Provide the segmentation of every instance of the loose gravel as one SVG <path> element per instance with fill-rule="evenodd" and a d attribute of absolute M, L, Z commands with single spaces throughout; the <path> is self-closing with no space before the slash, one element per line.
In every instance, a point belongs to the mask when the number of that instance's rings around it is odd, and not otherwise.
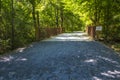
<path fill-rule="evenodd" d="M 85 33 L 81 32 L 74 32 L 72 33 L 64 33 L 46 40 L 32 44 L 27 48 L 20 48 L 15 52 L 11 53 L 13 54 L 4 55 L 0 56 L 0 80 L 120 80 L 120 56 L 115 52 L 111 49 L 98 42 L 90 40 L 88 36 Z"/>

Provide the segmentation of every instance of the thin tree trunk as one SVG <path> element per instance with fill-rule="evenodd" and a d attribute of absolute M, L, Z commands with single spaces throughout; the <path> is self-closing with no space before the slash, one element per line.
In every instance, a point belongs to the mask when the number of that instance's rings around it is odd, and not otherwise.
<path fill-rule="evenodd" d="M 62 7 L 60 12 L 61 20 L 61 27 L 63 27 L 63 19 L 64 21 L 63 16 L 63 10 Z"/>
<path fill-rule="evenodd" d="M 95 0 L 95 5 L 94 3 L 95 7 L 95 13 L 94 14 L 95 18 L 95 22 L 94 23 L 96 27 L 98 21 L 98 19 L 97 21 L 98 17 L 98 13 L 97 6 L 97 1 Z"/>
<path fill-rule="evenodd" d="M 11 17 L 12 15 L 11 24 L 12 28 L 11 29 L 11 34 L 12 32 L 11 37 L 11 48 L 14 49 L 14 1 L 12 0 L 11 5 Z"/>
<path fill-rule="evenodd" d="M 39 40 L 38 34 L 38 30 L 36 21 L 35 10 L 35 1 L 32 5 L 33 13 L 32 12 L 33 18 L 34 25 L 35 31 L 35 36 L 36 40 Z"/>
<path fill-rule="evenodd" d="M 0 0 L 0 26 L 2 23 L 2 1 Z"/>
<path fill-rule="evenodd" d="M 111 17 L 110 14 L 110 7 L 111 9 L 109 0 L 106 2 L 108 2 L 106 8 L 105 7 L 104 20 L 105 24 L 103 25 L 105 25 L 104 30 L 105 36 L 105 40 L 108 41 L 108 37 L 111 36 L 109 34 L 109 30 L 110 18 Z"/>
<path fill-rule="evenodd" d="M 1 13 L 2 5 L 2 1 L 0 0 L 0 19 L 1 17 Z"/>
<path fill-rule="evenodd" d="M 59 14 L 58 9 L 59 8 L 55 7 L 55 11 L 56 23 L 56 27 L 59 27 L 59 21 L 58 23 L 59 19 L 58 14 Z"/>
<path fill-rule="evenodd" d="M 39 11 L 37 11 L 37 22 L 38 32 L 38 36 L 40 40 L 40 24 L 39 15 Z"/>

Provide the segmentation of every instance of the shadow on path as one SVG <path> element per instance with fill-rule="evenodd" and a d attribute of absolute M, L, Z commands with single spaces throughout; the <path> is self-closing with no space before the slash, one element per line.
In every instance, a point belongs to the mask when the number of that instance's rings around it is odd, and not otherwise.
<path fill-rule="evenodd" d="M 75 32 L 73 33 L 64 33 L 46 40 L 44 40 L 41 42 L 35 43 L 28 47 L 27 49 L 21 48 L 16 52 L 12 54 L 0 57 L 0 80 L 120 80 L 120 57 L 112 50 L 104 46 L 98 42 L 93 41 L 89 40 L 89 38 L 85 33 L 79 32 Z"/>

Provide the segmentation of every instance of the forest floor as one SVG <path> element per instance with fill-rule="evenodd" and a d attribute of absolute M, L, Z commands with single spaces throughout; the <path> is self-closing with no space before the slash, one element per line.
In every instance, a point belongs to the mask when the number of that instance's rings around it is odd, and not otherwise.
<path fill-rule="evenodd" d="M 0 58 L 0 80 L 120 80 L 120 56 L 114 51 L 108 47 L 96 41 L 94 41 L 90 40 L 88 36 L 84 33 L 82 32 L 75 32 L 71 33 L 64 33 L 54 37 L 52 37 L 49 39 L 43 40 L 43 41 L 31 44 L 28 48 L 21 48 L 17 50 L 17 51 L 7 55 L 1 55 Z"/>

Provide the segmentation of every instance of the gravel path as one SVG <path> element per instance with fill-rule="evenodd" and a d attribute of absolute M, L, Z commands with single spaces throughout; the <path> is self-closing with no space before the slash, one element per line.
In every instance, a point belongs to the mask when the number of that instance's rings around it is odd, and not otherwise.
<path fill-rule="evenodd" d="M 73 33 L 64 33 L 46 40 L 30 45 L 27 49 L 21 48 L 16 52 L 8 55 L 0 56 L 0 80 L 120 80 L 120 56 L 117 55 L 114 51 L 110 49 L 98 42 L 89 40 L 89 37 L 86 36 L 85 33 L 79 32 L 75 32 Z"/>

